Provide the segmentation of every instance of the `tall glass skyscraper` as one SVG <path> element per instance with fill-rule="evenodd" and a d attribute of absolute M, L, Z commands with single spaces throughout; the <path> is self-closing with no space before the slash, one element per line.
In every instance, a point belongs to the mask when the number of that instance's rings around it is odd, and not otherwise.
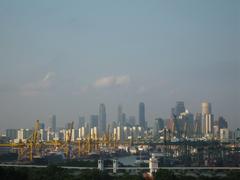
<path fill-rule="evenodd" d="M 99 121 L 98 126 L 100 135 L 103 135 L 106 131 L 106 108 L 104 104 L 100 104 L 99 109 Z"/>
<path fill-rule="evenodd" d="M 183 101 L 178 101 L 176 102 L 175 111 L 175 115 L 178 117 L 181 113 L 185 112 L 185 106 Z"/>
<path fill-rule="evenodd" d="M 195 123 L 194 130 L 195 134 L 197 137 L 201 137 L 202 133 L 202 114 L 198 112 L 197 114 L 196 112 L 195 119 Z"/>
<path fill-rule="evenodd" d="M 83 116 L 79 116 L 78 120 L 79 120 L 78 124 L 78 128 L 85 127 L 85 117 Z"/>
<path fill-rule="evenodd" d="M 91 115 L 90 118 L 90 128 L 98 127 L 98 115 Z"/>
<path fill-rule="evenodd" d="M 146 128 L 145 125 L 146 127 L 145 118 L 145 105 L 142 101 L 140 104 L 139 102 L 139 124 L 142 128 Z"/>
<path fill-rule="evenodd" d="M 56 115 L 50 115 L 49 118 L 49 128 L 54 132 L 56 132 Z"/>
<path fill-rule="evenodd" d="M 123 110 L 122 105 L 119 105 L 118 108 L 118 123 L 117 121 L 118 125 L 123 126 Z"/>

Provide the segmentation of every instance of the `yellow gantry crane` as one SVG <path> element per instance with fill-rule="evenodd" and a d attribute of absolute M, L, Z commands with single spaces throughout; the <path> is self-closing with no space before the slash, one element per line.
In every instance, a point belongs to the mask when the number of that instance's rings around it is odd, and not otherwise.
<path fill-rule="evenodd" d="M 119 141 L 117 138 L 117 134 L 110 135 L 109 128 L 110 128 L 108 125 L 107 131 L 101 138 L 94 132 L 93 134 L 89 133 L 89 135 L 85 138 L 80 139 L 76 141 L 72 142 L 73 130 L 74 122 L 71 122 L 70 126 L 65 135 L 65 141 L 55 140 L 44 142 L 41 141 L 40 124 L 39 120 L 36 120 L 33 131 L 32 135 L 25 141 L 20 140 L 18 143 L 11 142 L 13 143 L 0 144 L 0 147 L 9 147 L 17 150 L 18 154 L 18 160 L 22 161 L 24 160 L 29 161 L 33 161 L 34 157 L 40 158 L 47 154 L 49 150 L 50 151 L 60 151 L 64 152 L 66 158 L 69 159 L 76 157 L 80 157 L 82 155 L 86 155 L 93 152 L 96 153 L 100 152 L 100 147 L 105 148 L 110 150 L 114 150 L 118 149 Z"/>
<path fill-rule="evenodd" d="M 70 159 L 71 157 L 71 147 L 72 133 L 73 128 L 74 124 L 74 122 L 71 122 L 70 127 L 67 131 L 66 134 L 66 141 L 62 146 L 62 147 L 64 150 L 65 155 L 67 159 Z"/>
<path fill-rule="evenodd" d="M 34 155 L 39 156 L 41 156 L 41 151 L 40 153 L 41 148 L 40 137 L 40 123 L 38 119 L 35 123 L 34 130 L 31 136 L 26 140 L 25 147 L 22 149 L 20 149 L 19 160 L 26 158 L 30 161 L 32 161 Z"/>
<path fill-rule="evenodd" d="M 33 155 L 34 155 L 38 154 L 39 156 L 41 145 L 39 139 L 40 141 L 40 134 L 39 129 L 40 125 L 39 124 L 39 120 L 37 120 L 35 124 L 34 130 L 32 135 L 24 143 L 21 139 L 18 143 L 11 142 L 13 143 L 0 144 L 0 147 L 10 147 L 13 149 L 17 149 L 18 153 L 18 160 L 21 160 L 26 159 L 30 161 L 34 160 L 33 159 Z"/>

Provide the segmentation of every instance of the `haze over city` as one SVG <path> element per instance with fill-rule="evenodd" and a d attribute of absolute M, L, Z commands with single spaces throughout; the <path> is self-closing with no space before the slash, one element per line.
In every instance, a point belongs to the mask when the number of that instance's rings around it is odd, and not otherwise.
<path fill-rule="evenodd" d="M 138 116 L 138 102 L 144 102 L 146 111 L 146 121 L 151 125 L 156 117 L 168 118 L 172 107 L 175 106 L 176 101 L 184 101 L 186 107 L 191 113 L 201 112 L 201 103 L 206 100 L 212 104 L 212 111 L 216 118 L 221 115 L 229 122 L 230 128 L 240 127 L 240 56 L 239 52 L 240 42 L 239 30 L 240 11 L 239 1 L 178 1 L 174 2 L 166 1 L 120 1 L 116 2 L 108 1 L 20 1 L 13 1 L 1 0 L 0 5 L 0 119 L 1 124 L 0 129 L 11 128 L 32 127 L 36 119 L 47 122 L 49 114 L 57 114 L 57 126 L 62 126 L 69 121 L 77 121 L 79 115 L 88 117 L 92 114 L 98 114 L 99 103 L 105 103 L 108 122 L 115 121 L 117 117 L 117 108 L 120 103 L 123 107 L 123 111 L 130 115 Z"/>

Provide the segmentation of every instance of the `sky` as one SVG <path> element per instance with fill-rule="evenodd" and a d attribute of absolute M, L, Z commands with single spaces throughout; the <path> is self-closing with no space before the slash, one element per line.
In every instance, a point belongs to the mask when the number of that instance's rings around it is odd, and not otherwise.
<path fill-rule="evenodd" d="M 207 101 L 212 103 L 212 111 L 216 118 L 221 115 L 225 117 L 231 128 L 240 127 L 240 0 L 203 0 L 199 1 L 187 0 L 178 1 L 160 0 L 105 1 L 49 0 L 36 1 L 30 0 L 0 0 L 0 129 L 33 127 L 36 119 L 46 122 L 50 114 L 57 114 L 57 126 L 62 126 L 66 123 L 72 121 L 76 122 L 79 115 L 84 116 L 88 119 L 90 114 L 98 114 L 99 103 L 105 103 L 107 112 L 107 121 L 110 122 L 117 119 L 117 105 L 122 104 L 123 110 L 128 116 L 135 115 L 138 119 L 138 102 L 145 102 L 146 118 L 150 126 L 156 117 L 168 118 L 170 114 L 170 109 L 175 106 L 176 101 L 184 101 L 187 109 L 192 113 L 201 112 L 201 102 Z"/>

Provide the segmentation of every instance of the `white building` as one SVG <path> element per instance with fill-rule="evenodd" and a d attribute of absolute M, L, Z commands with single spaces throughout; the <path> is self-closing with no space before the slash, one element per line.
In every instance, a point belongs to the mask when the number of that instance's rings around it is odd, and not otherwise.
<path fill-rule="evenodd" d="M 82 139 L 85 138 L 85 127 L 82 127 L 78 129 L 78 138 Z"/>
<path fill-rule="evenodd" d="M 90 134 L 91 139 L 96 140 L 97 140 L 98 135 L 97 132 L 98 134 L 97 127 L 93 127 L 92 129 L 91 127 Z"/>
<path fill-rule="evenodd" d="M 204 118 L 205 122 L 205 133 L 204 131 L 205 135 L 205 136 L 209 136 L 213 134 L 213 115 L 211 114 L 205 114 Z"/>
<path fill-rule="evenodd" d="M 17 132 L 17 137 L 14 141 L 18 143 L 19 141 L 23 141 L 24 142 L 29 138 L 30 138 L 33 132 L 32 130 L 28 129 L 19 129 Z"/>
<path fill-rule="evenodd" d="M 47 139 L 47 131 L 43 130 L 45 129 L 40 129 L 40 140 L 42 141 L 46 141 Z"/>
<path fill-rule="evenodd" d="M 48 129 L 47 132 L 47 141 L 52 141 L 54 138 L 55 137 L 54 132 L 53 133 L 51 129 Z"/>
<path fill-rule="evenodd" d="M 220 141 L 223 142 L 229 142 L 229 129 L 225 128 L 221 129 L 220 130 Z"/>

